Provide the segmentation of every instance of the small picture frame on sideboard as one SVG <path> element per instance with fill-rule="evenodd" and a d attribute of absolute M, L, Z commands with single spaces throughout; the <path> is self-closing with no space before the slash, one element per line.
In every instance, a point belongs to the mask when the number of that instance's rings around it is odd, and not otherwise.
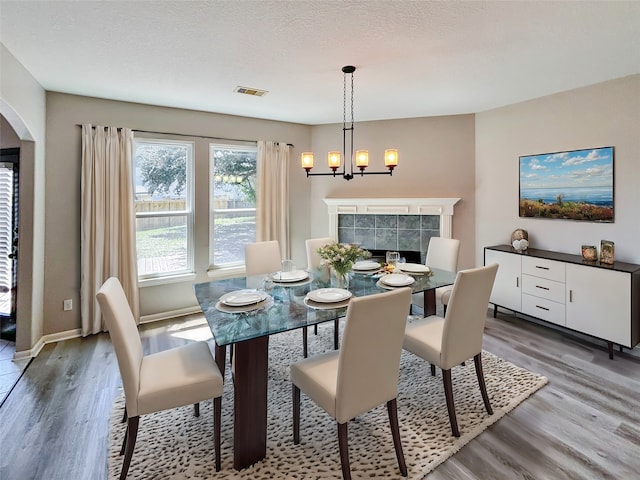
<path fill-rule="evenodd" d="M 614 263 L 615 257 L 614 246 L 614 242 L 606 240 L 601 240 L 600 257 L 600 263 L 612 265 Z"/>

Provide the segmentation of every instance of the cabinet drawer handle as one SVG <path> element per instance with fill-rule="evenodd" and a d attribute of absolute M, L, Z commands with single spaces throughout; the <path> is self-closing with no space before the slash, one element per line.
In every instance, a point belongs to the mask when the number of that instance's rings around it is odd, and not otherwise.
<path fill-rule="evenodd" d="M 569 302 L 572 302 L 572 290 L 569 290 Z"/>
<path fill-rule="evenodd" d="M 549 267 L 545 267 L 536 265 L 535 268 L 546 270 L 549 270 Z"/>
<path fill-rule="evenodd" d="M 516 287 L 519 288 L 519 277 L 516 277 Z"/>
<path fill-rule="evenodd" d="M 548 291 L 549 289 L 548 287 L 540 286 L 541 285 L 536 285 L 536 289 L 537 288 L 541 289 L 546 290 Z"/>
<path fill-rule="evenodd" d="M 536 308 L 543 309 L 541 310 L 549 311 L 549 308 L 541 307 L 543 306 L 536 305 Z"/>

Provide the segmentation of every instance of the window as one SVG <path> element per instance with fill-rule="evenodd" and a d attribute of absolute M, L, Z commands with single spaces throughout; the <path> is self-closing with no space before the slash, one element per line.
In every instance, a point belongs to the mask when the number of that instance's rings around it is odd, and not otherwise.
<path fill-rule="evenodd" d="M 187 142 L 137 139 L 135 143 L 134 159 L 136 227 L 136 244 L 138 264 L 138 274 L 141 279 L 188 273 L 193 272 L 193 156 L 194 148 L 193 143 Z"/>
<path fill-rule="evenodd" d="M 256 164 L 257 148 L 233 145 L 218 145 L 210 144 L 210 151 L 210 209 L 210 227 L 211 231 L 210 256 L 210 264 L 214 268 L 237 266 L 244 264 L 244 245 L 256 240 Z"/>

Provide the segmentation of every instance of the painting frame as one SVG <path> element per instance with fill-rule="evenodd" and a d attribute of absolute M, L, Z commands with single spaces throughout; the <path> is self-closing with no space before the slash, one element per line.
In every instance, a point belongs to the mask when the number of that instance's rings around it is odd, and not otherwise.
<path fill-rule="evenodd" d="M 614 223 L 615 215 L 614 146 L 608 146 L 519 156 L 519 217 L 584 221 L 602 223 Z"/>

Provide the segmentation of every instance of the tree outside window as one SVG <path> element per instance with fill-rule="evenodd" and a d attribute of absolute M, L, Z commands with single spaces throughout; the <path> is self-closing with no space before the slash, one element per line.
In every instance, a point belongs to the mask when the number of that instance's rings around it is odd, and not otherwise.
<path fill-rule="evenodd" d="M 210 262 L 214 268 L 219 267 L 239 265 L 244 264 L 244 244 L 255 241 L 256 199 L 256 161 L 257 151 L 256 147 L 246 147 L 226 145 L 212 145 L 210 146 L 211 216 L 211 227 Z"/>
<path fill-rule="evenodd" d="M 150 140 L 136 140 L 134 156 L 135 176 L 136 241 L 139 278 L 145 278 L 193 272 L 192 234 L 193 230 L 192 196 L 193 184 L 190 173 L 193 163 L 193 144 L 189 142 Z"/>

